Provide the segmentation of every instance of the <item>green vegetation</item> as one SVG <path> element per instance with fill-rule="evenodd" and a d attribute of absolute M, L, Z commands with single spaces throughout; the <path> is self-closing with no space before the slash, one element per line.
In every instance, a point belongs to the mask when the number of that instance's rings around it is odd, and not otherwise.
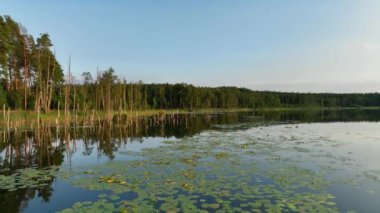
<path fill-rule="evenodd" d="M 22 189 L 30 187 L 32 188 L 36 188 L 46 186 L 50 184 L 53 178 L 54 173 L 57 168 L 56 167 L 52 167 L 50 168 L 42 169 L 30 168 L 20 169 L 11 175 L 0 175 L 0 189 L 3 189 L 11 191 L 15 191 L 18 189 Z"/>
<path fill-rule="evenodd" d="M 247 108 L 261 109 L 266 108 L 292 108 L 296 107 L 311 108 L 354 107 L 380 107 L 380 94 L 322 94 L 300 93 L 287 93 L 263 91 L 253 91 L 245 88 L 227 87 L 210 88 L 206 87 L 197 87 L 187 84 L 145 84 L 141 82 L 129 82 L 117 76 L 112 68 L 97 72 L 96 78 L 92 76 L 90 72 L 84 72 L 79 79 L 72 76 L 69 65 L 66 77 L 52 50 L 53 45 L 48 34 L 42 34 L 36 39 L 27 33 L 24 27 L 18 24 L 9 16 L 0 17 L 0 104 L 7 108 L 17 110 L 32 110 L 47 113 L 51 110 L 62 110 L 66 116 L 72 113 L 85 112 L 93 110 L 100 111 L 131 111 L 153 109 L 182 109 L 193 110 L 201 108 L 216 108 L 220 109 Z"/>
<path fill-rule="evenodd" d="M 173 115 L 173 119 L 159 120 L 157 116 L 140 117 L 138 122 L 131 123 L 102 121 L 95 126 L 85 125 L 57 127 L 46 122 L 41 124 L 40 128 L 0 132 L 0 153 L 3 153 L 0 163 L 0 203 L 3 209 L 23 211 L 24 205 L 36 202 L 54 211 L 74 212 L 256 212 L 347 212 L 349 208 L 366 212 L 378 208 L 375 204 L 379 197 L 380 170 L 378 166 L 376 155 L 370 161 L 373 167 L 369 168 L 365 157 L 362 161 L 360 153 L 367 153 L 378 148 L 378 123 L 362 123 L 302 124 L 297 122 L 346 121 L 373 119 L 379 122 L 380 115 L 364 110 L 326 112 L 305 110 L 300 112 L 286 111 L 230 113 Z M 346 201 L 351 199 L 352 192 L 360 193 L 364 204 L 357 208 L 353 205 L 345 206 Z M 350 192 L 347 197 L 338 192 L 330 191 L 331 187 L 343 187 Z M 62 186 L 81 196 L 70 198 Z M 289 118 L 294 120 L 296 124 L 289 123 Z M 356 149 L 355 144 L 362 148 L 367 150 Z M 58 203 L 54 201 L 63 197 Z M 366 117 L 361 113 L 369 113 Z"/>

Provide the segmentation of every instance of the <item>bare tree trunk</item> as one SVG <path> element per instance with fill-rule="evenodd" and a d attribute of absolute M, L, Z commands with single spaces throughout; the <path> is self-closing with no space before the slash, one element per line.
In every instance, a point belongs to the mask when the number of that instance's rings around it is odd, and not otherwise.
<path fill-rule="evenodd" d="M 108 101 L 107 106 L 107 110 L 110 111 L 111 109 L 111 85 L 108 85 L 107 88 L 107 94 L 108 98 L 107 96 L 107 103 Z"/>
<path fill-rule="evenodd" d="M 38 73 L 38 77 L 39 85 L 36 86 L 35 104 L 35 109 L 39 114 L 40 104 L 40 97 L 41 83 L 42 79 L 41 78 L 41 67 L 40 69 L 41 63 L 41 52 L 39 49 L 38 54 L 38 67 L 37 71 Z"/>
<path fill-rule="evenodd" d="M 69 59 L 68 74 L 67 78 L 65 90 L 65 116 L 69 115 L 69 103 L 70 87 L 71 71 L 70 72 L 71 66 L 71 59 L 69 56 Z"/>
<path fill-rule="evenodd" d="M 42 97 L 42 104 L 43 102 L 42 108 L 43 106 L 43 110 L 46 114 L 49 110 L 48 108 L 47 110 L 49 97 L 48 96 L 48 92 L 50 77 L 50 62 L 51 58 L 49 53 L 48 59 L 47 76 L 46 82 L 44 82 L 44 87 L 42 91 L 43 91 L 42 95 L 41 99 Z"/>
<path fill-rule="evenodd" d="M 103 88 L 100 84 L 101 89 L 101 93 L 102 101 L 103 110 L 106 108 L 105 99 Z"/>
<path fill-rule="evenodd" d="M 28 73 L 27 58 L 26 44 L 24 42 L 24 109 L 26 112 L 27 108 L 27 86 L 28 82 L 27 81 L 28 77 Z"/>
<path fill-rule="evenodd" d="M 74 113 L 76 116 L 76 109 L 77 111 L 76 104 L 76 83 L 74 78 L 74 85 L 73 83 L 74 91 L 74 106 L 73 104 L 74 108 Z"/>
<path fill-rule="evenodd" d="M 52 99 L 52 94 L 54 86 L 54 81 L 52 80 L 50 85 L 50 89 L 48 99 L 47 108 L 50 112 L 50 108 Z M 56 64 L 55 61 L 53 65 L 52 76 L 54 76 L 55 72 L 55 68 Z"/>
<path fill-rule="evenodd" d="M 130 89 L 130 98 L 129 96 L 130 100 L 130 104 L 129 102 L 130 108 L 131 113 L 133 110 L 133 84 L 131 81 L 131 83 L 130 86 L 131 84 Z"/>

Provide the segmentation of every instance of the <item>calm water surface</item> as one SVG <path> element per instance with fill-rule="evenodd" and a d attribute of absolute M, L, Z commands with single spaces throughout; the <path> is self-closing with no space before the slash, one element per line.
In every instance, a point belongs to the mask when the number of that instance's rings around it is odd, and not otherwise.
<path fill-rule="evenodd" d="M 380 212 L 380 110 L 342 110 L 340 111 L 283 112 L 259 113 L 255 112 L 179 116 L 170 114 L 163 119 L 153 117 L 141 119 L 138 123 L 128 124 L 115 118 L 113 122 L 102 122 L 93 126 L 85 125 L 62 127 L 42 125 L 41 129 L 1 131 L 0 156 L 0 212 L 203 212 L 303 212 Z"/>

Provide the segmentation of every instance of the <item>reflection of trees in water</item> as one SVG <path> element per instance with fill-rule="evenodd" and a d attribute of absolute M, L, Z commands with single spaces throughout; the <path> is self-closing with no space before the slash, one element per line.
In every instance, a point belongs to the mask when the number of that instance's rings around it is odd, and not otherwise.
<path fill-rule="evenodd" d="M 142 118 L 132 121 L 125 121 L 116 118 L 112 121 L 101 121 L 92 126 L 60 126 L 48 124 L 41 124 L 40 127 L 32 130 L 16 130 L 9 132 L 2 132 L 0 146 L 0 164 L 1 172 L 7 174 L 18 169 L 33 166 L 40 168 L 56 165 L 61 165 L 64 160 L 70 160 L 72 156 L 77 150 L 77 145 L 78 141 L 83 141 L 84 149 L 83 155 L 90 155 L 94 150 L 111 158 L 114 158 L 114 152 L 118 150 L 121 146 L 133 142 L 142 142 L 145 137 L 161 137 L 165 138 L 174 137 L 180 138 L 186 136 L 190 136 L 199 133 L 203 130 L 209 129 L 216 124 L 222 124 L 235 123 L 239 122 L 241 116 L 235 113 L 234 114 L 204 115 L 168 115 L 164 117 L 156 116 Z"/>
<path fill-rule="evenodd" d="M 41 198 L 44 202 L 49 202 L 50 197 L 53 193 L 53 189 L 51 185 L 53 181 L 53 179 L 49 184 L 48 186 L 42 187 L 38 189 L 33 188 L 33 189 L 28 188 L 26 189 L 19 189 L 15 191 L 8 191 L 0 190 L 0 201 L 1 211 L 2 213 L 6 213 L 19 212 L 28 205 L 28 201 L 36 197 L 36 196 Z"/>
<path fill-rule="evenodd" d="M 102 121 L 93 126 L 80 126 L 76 127 L 72 126 L 64 126 L 60 127 L 46 124 L 41 124 L 39 128 L 31 130 L 3 132 L 0 144 L 0 173 L 8 175 L 19 169 L 35 166 L 41 168 L 62 164 L 65 159 L 69 164 L 73 155 L 77 150 L 77 144 L 81 139 L 84 148 L 83 155 L 91 155 L 95 149 L 98 155 L 104 154 L 112 160 L 115 156 L 115 152 L 125 145 L 131 142 L 142 142 L 145 137 L 179 137 L 190 136 L 212 127 L 212 125 L 219 123 L 234 123 L 238 122 L 239 116 L 237 114 L 229 115 L 188 115 L 186 116 L 170 115 L 163 117 L 155 116 L 142 118 L 134 121 L 125 121 L 115 118 L 113 122 L 107 121 Z M 0 205 L 3 212 L 18 212 L 24 208 L 28 203 L 28 201 L 36 196 L 41 197 L 44 202 L 48 202 L 53 190 L 52 184 L 55 179 L 52 179 L 47 186 L 36 188 L 19 189 L 13 192 L 0 190 Z"/>
<path fill-rule="evenodd" d="M 25 168 L 32 166 L 39 168 L 43 168 L 48 166 L 59 165 L 63 162 L 63 153 L 64 149 L 61 143 L 52 142 L 55 140 L 52 136 L 52 130 L 50 126 L 45 126 L 34 130 L 28 131 L 27 130 L 7 132 L 3 133 L 3 141 L 1 142 L 0 149 L 1 156 L 0 163 L 1 173 L 10 173 L 16 169 Z"/>
<path fill-rule="evenodd" d="M 284 111 L 278 111 L 256 112 L 256 116 L 262 116 L 264 121 L 287 121 L 310 122 L 338 122 L 361 121 L 380 121 L 380 110 L 365 110 L 306 110 Z"/>
<path fill-rule="evenodd" d="M 93 125 L 81 125 L 60 126 L 49 124 L 41 124 L 39 129 L 5 132 L 0 133 L 0 163 L 1 173 L 7 173 L 19 168 L 25 168 L 31 166 L 36 166 L 39 168 L 55 165 L 61 165 L 65 158 L 70 161 L 72 155 L 77 151 L 77 142 L 81 140 L 85 149 L 82 154 L 89 155 L 96 151 L 109 157 L 114 159 L 114 152 L 129 142 L 142 142 L 145 137 L 164 137 L 162 138 L 192 136 L 212 127 L 217 124 L 230 124 L 245 123 L 245 129 L 255 125 L 259 122 L 284 122 L 288 121 L 311 122 L 350 121 L 380 121 L 380 110 L 337 110 L 335 111 L 305 110 L 303 111 L 273 111 L 234 113 L 216 114 L 198 114 L 180 115 L 174 114 L 145 117 L 132 120 L 122 116 L 114 117 L 112 121 L 105 120 L 93 123 Z"/>
<path fill-rule="evenodd" d="M 164 137 L 162 138 L 192 136 L 212 127 L 217 124 L 227 124 L 246 123 L 245 128 L 253 126 L 258 122 L 281 122 L 288 121 L 311 122 L 348 121 L 380 121 L 380 110 L 339 110 L 333 111 L 305 110 L 303 111 L 273 111 L 236 113 L 214 114 L 195 114 L 183 115 L 171 114 L 163 116 L 159 116 L 143 117 L 139 119 L 130 120 L 122 116 L 116 117 L 111 121 L 106 120 L 97 122 L 92 125 L 80 125 L 60 126 L 48 124 L 41 124 L 40 128 L 36 128 L 32 130 L 21 130 L 1 133 L 0 154 L 0 163 L 1 173 L 7 173 L 19 168 L 25 168 L 31 166 L 36 166 L 39 168 L 55 165 L 61 165 L 65 158 L 70 161 L 72 155 L 77 151 L 77 142 L 81 140 L 85 148 L 82 154 L 87 155 L 92 154 L 94 150 L 111 158 L 114 158 L 114 152 L 129 142 L 142 142 L 145 137 Z"/>
<path fill-rule="evenodd" d="M 123 119 L 124 118 L 114 118 L 112 122 L 106 120 L 99 123 L 97 125 L 86 128 L 71 129 L 71 131 L 77 131 L 76 135 L 83 141 L 84 147 L 84 155 L 90 155 L 96 147 L 97 149 L 97 153 L 107 155 L 110 159 L 114 158 L 114 152 L 131 142 L 143 142 L 144 138 L 149 137 L 159 137 L 166 138 L 175 137 L 180 138 L 186 136 L 190 136 L 199 133 L 203 130 L 209 129 L 214 125 L 220 123 L 237 123 L 239 118 L 238 114 L 229 114 L 228 116 L 224 115 L 168 115 L 164 117 L 156 116 L 140 118 L 131 122 Z"/>
<path fill-rule="evenodd" d="M 287 121 L 310 122 L 351 121 L 380 121 L 380 110 L 344 110 L 330 111 L 306 110 L 304 111 L 273 111 L 218 114 L 199 114 L 181 115 L 173 114 L 162 116 L 143 117 L 136 120 L 131 120 L 122 116 L 114 117 L 112 121 L 99 121 L 91 125 L 85 124 L 65 126 L 43 124 L 32 130 L 15 130 L 8 132 L 1 132 L 0 137 L 0 173 L 8 175 L 19 169 L 34 166 L 38 168 L 43 168 L 51 166 L 59 166 L 65 161 L 70 164 L 73 154 L 91 155 L 95 151 L 98 156 L 104 155 L 111 159 L 115 158 L 115 152 L 132 142 L 143 142 L 145 137 L 163 137 L 163 138 L 192 136 L 210 128 L 217 124 L 245 124 L 242 128 L 250 128 L 260 122 L 282 122 Z M 43 201 L 48 202 L 53 190 L 52 184 L 53 178 L 46 187 L 19 189 L 12 192 L 1 190 L 0 195 L 0 208 L 13 212 L 17 212 L 27 205 L 28 201 L 36 196 L 41 197 Z M 78 154 L 77 144 L 83 145 L 83 152 Z"/>
<path fill-rule="evenodd" d="M 3 133 L 3 140 L 0 146 L 1 159 L 0 160 L 0 170 L 2 175 L 9 175 L 19 169 L 30 167 L 35 167 L 39 169 L 55 165 L 61 165 L 64 159 L 63 148 L 59 143 L 54 143 L 53 141 L 51 127 L 46 126 L 30 131 L 15 131 Z M 0 190 L 0 200 L 1 212 L 18 212 L 26 206 L 28 200 L 32 199 L 36 196 L 40 197 L 44 202 L 48 202 L 53 192 L 53 188 L 51 185 L 55 179 L 51 179 L 50 181 L 45 182 L 47 185 L 43 187 L 19 189 L 15 191 Z"/>

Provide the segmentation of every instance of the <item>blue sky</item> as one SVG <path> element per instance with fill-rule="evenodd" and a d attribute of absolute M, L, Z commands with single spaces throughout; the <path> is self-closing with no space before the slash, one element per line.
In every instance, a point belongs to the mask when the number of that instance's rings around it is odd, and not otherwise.
<path fill-rule="evenodd" d="M 233 85 L 262 90 L 297 91 L 308 92 L 380 92 L 380 5 L 380 1 L 342 0 L 224 0 L 178 0 L 92 1 L 12 0 L 0 0 L 0 15 L 10 15 L 25 26 L 30 34 L 35 36 L 48 31 L 55 46 L 56 55 L 65 69 L 70 55 L 73 72 L 78 76 L 84 71 L 95 73 L 97 69 L 105 69 L 111 66 L 115 68 L 116 72 L 128 80 L 150 82 L 185 82 L 203 86 Z"/>

